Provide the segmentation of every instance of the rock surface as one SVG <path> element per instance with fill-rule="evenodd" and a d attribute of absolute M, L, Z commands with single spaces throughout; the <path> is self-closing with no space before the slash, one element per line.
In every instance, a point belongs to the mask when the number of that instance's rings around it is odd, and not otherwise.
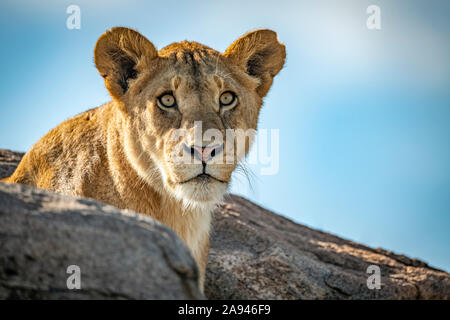
<path fill-rule="evenodd" d="M 129 211 L 120 210 L 91 200 L 66 196 L 25 186 L 0 183 L 0 299 L 204 299 L 198 288 L 197 282 L 198 272 L 194 261 L 187 248 L 171 230 L 152 219 Z M 68 290 L 67 281 L 71 276 L 69 283 L 75 283 L 72 276 L 74 271 L 67 272 L 70 265 L 77 265 L 80 269 L 81 290 Z"/>
<path fill-rule="evenodd" d="M 205 283 L 205 295 L 212 299 L 450 299 L 450 274 L 436 269 L 421 261 L 380 249 L 374 249 L 316 230 L 295 223 L 290 220 L 260 207 L 240 197 L 231 195 L 216 209 L 211 242 L 211 247 Z M 142 296 L 142 289 L 127 282 L 144 283 L 151 277 L 136 281 L 128 275 L 122 277 L 120 281 L 113 281 L 121 271 L 120 263 L 115 260 L 108 263 L 120 265 L 111 267 L 108 280 L 96 284 L 100 298 L 125 298 Z M 178 265 L 176 273 L 189 285 L 178 285 L 181 291 L 195 297 L 200 297 L 192 287 L 194 275 L 189 262 L 183 256 L 170 265 Z M 27 199 L 61 210 L 67 207 L 65 202 L 42 201 L 35 189 L 16 187 L 16 195 L 6 207 L 14 206 L 15 197 L 21 199 L 28 193 Z M 38 237 L 52 246 L 39 248 L 44 253 L 55 250 L 56 242 L 51 242 L 50 233 L 57 232 L 56 228 L 63 228 L 66 219 L 70 221 L 69 215 L 63 215 L 58 226 L 50 224 L 42 226 L 44 233 Z M 129 256 L 121 258 L 122 263 L 138 266 L 145 257 L 147 243 L 136 241 Z M 0 259 L 0 272 L 14 273 L 23 264 L 25 269 L 42 268 L 39 263 L 32 264 L 27 260 L 23 245 L 17 248 L 18 252 L 23 251 L 22 260 L 5 269 L 6 262 Z M 0 150 L 0 173 L 13 170 L 21 154 Z M 366 269 L 371 265 L 379 266 L 381 275 L 381 289 L 369 289 L 367 285 L 368 274 Z M 88 257 L 93 264 L 100 257 L 90 255 L 94 250 L 86 245 L 95 247 L 94 238 L 89 238 L 84 241 L 86 246 L 79 250 L 80 257 Z M 36 278 L 15 276 L 32 288 L 38 283 Z M 90 201 L 90 205 L 101 211 L 119 210 Z M 8 232 L 0 231 L 0 238 L 19 243 L 25 243 L 23 239 L 8 240 L 12 236 Z M 103 230 L 93 217 L 89 224 L 92 231 Z M 122 287 L 130 288 L 126 295 L 109 295 L 110 292 L 123 292 Z M 164 250 L 171 243 L 155 239 L 161 243 L 160 250 Z M 71 243 L 79 230 L 67 235 Z M 29 227 L 24 220 L 21 231 L 26 232 Z M 120 243 L 125 240 L 117 235 L 114 241 Z M 66 209 L 75 214 L 79 209 Z M 2 286 L 2 273 L 0 273 L 0 289 Z M 70 298 L 77 294 L 71 293 L 65 297 Z M 81 199 L 81 206 L 88 200 Z M 146 271 L 151 274 L 151 269 L 147 266 Z M 0 201 L 0 208 L 6 206 Z M 158 292 L 163 295 L 167 289 Z M 49 210 L 45 209 L 42 213 L 47 214 Z M 38 257 L 41 264 L 46 262 Z M 67 276 L 63 270 L 63 280 Z M 101 278 L 104 273 L 95 275 Z M 178 286 L 171 282 L 174 289 Z M 84 234 L 78 238 L 87 238 Z M 45 269 L 49 272 L 57 269 Z M 2 166 L 8 167 L 4 172 Z"/>
<path fill-rule="evenodd" d="M 206 279 L 205 294 L 209 299 L 450 299 L 450 274 L 430 267 L 421 261 L 380 249 L 374 249 L 316 230 L 297 224 L 292 221 L 260 207 L 241 197 L 232 195 L 219 208 L 215 213 L 214 232 L 211 239 L 211 247 Z M 381 289 L 370 290 L 367 285 L 367 279 L 371 274 L 365 273 L 370 265 L 380 266 L 381 282 Z"/>
<path fill-rule="evenodd" d="M 14 171 L 23 156 L 23 153 L 18 152 L 14 152 L 9 150 L 0 149 L 0 179 L 10 176 Z"/>

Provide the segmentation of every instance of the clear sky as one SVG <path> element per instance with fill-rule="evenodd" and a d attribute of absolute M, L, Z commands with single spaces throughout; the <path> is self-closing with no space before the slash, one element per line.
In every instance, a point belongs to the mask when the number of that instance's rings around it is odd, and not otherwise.
<path fill-rule="evenodd" d="M 233 191 L 298 222 L 371 246 L 380 247 L 421 259 L 436 267 L 450 270 L 450 28 L 450 1 L 381 0 L 329 1 L 234 0 L 194 1 L 171 0 L 159 1 L 2 1 L 0 5 L 0 60 L 2 75 L 0 79 L 0 148 L 25 151 L 50 129 L 71 116 L 110 100 L 93 63 L 93 50 L 96 40 L 105 30 L 117 25 L 136 28 L 159 48 L 175 41 L 194 40 L 222 51 L 243 33 L 256 28 L 272 28 L 287 47 L 287 61 L 264 102 L 259 128 L 280 129 L 280 169 L 276 175 L 262 176 L 258 166 L 253 166 L 254 177 L 251 188 L 244 177 L 237 175 L 232 186 Z M 77 4 L 81 10 L 81 30 L 70 30 L 66 28 L 67 6 Z M 381 10 L 381 30 L 368 30 L 366 7 L 377 4 Z"/>

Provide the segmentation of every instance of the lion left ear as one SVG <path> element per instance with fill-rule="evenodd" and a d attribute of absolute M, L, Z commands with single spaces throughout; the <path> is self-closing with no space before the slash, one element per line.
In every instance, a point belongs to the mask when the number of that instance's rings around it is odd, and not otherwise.
<path fill-rule="evenodd" d="M 139 71 L 144 67 L 149 65 L 158 55 L 157 51 L 152 43 L 138 32 L 129 28 L 119 27 L 115 27 L 110 30 L 105 32 L 97 41 L 94 51 L 94 61 L 99 72 L 105 80 L 105 85 L 113 98 L 119 99 L 127 92 L 129 85 L 129 80 L 137 77 Z"/>
<path fill-rule="evenodd" d="M 250 32 L 244 35 L 231 44 L 229 48 L 225 51 L 224 56 L 231 60 L 235 64 L 243 68 L 246 73 L 253 77 L 257 77 L 260 83 L 257 89 L 258 94 L 262 97 L 266 95 L 272 85 L 273 79 L 279 72 L 282 68 L 284 64 L 286 56 L 285 46 L 277 40 L 277 33 L 268 29 L 262 29 Z"/>

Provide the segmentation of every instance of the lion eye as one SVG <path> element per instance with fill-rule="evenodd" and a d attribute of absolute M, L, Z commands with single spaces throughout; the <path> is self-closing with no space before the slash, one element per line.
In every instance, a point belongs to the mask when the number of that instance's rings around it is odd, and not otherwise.
<path fill-rule="evenodd" d="M 176 100 L 172 93 L 165 93 L 158 98 L 158 102 L 160 105 L 161 106 L 167 108 L 172 108 L 176 106 Z"/>
<path fill-rule="evenodd" d="M 236 100 L 236 94 L 230 91 L 225 91 L 227 92 L 222 93 L 219 99 L 220 105 L 224 107 L 231 106 Z"/>

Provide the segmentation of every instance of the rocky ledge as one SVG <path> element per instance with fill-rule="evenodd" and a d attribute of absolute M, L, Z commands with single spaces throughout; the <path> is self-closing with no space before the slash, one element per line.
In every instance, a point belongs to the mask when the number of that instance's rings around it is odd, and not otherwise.
<path fill-rule="evenodd" d="M 152 219 L 130 211 L 122 210 L 88 199 L 66 196 L 25 186 L 0 184 L 0 299 L 193 299 L 205 298 L 197 286 L 198 271 L 187 248 L 171 230 Z M 450 275 L 421 261 L 380 249 L 375 249 L 303 226 L 258 206 L 239 196 L 229 195 L 215 212 L 205 287 L 205 297 L 213 299 L 450 299 Z M 0 178 L 11 174 L 23 154 L 0 149 Z M 69 290 L 66 283 L 71 274 L 67 269 L 71 264 L 80 267 L 81 290 Z M 371 275 L 366 271 L 373 264 L 380 269 L 381 289 L 370 289 L 366 282 Z"/>

